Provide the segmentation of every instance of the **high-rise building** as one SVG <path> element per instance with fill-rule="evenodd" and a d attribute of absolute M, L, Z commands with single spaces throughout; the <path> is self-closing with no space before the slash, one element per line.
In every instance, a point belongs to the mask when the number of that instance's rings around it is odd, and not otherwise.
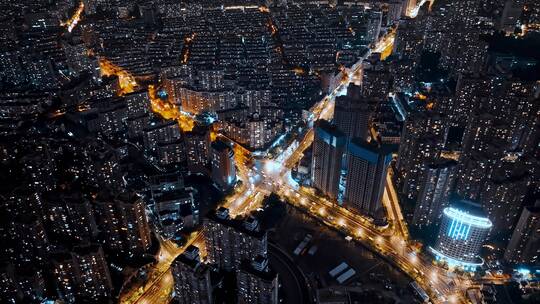
<path fill-rule="evenodd" d="M 0 77 L 5 81 L 10 83 L 14 85 L 18 85 L 24 82 L 26 77 L 20 62 L 20 57 L 21 53 L 18 51 L 2 51 L 0 54 Z"/>
<path fill-rule="evenodd" d="M 17 282 L 15 274 L 15 267 L 10 263 L 2 262 L 0 265 L 0 296 L 4 299 L 13 299 L 17 298 L 19 289 L 18 290 Z"/>
<path fill-rule="evenodd" d="M 479 199 L 490 220 L 492 221 L 493 226 L 489 237 L 504 244 L 511 238 L 512 230 L 521 213 L 530 184 L 530 178 L 525 171 L 515 170 L 511 172 L 502 166 L 495 170 L 491 176 L 484 184 Z M 517 168 L 517 163 L 510 163 L 509 167 Z"/>
<path fill-rule="evenodd" d="M 187 189 L 177 189 L 165 192 L 154 199 L 154 210 L 158 218 L 161 229 L 161 236 L 168 239 L 176 239 L 180 236 L 179 233 L 184 229 L 194 228 L 199 222 L 199 209 L 193 197 L 193 193 Z"/>
<path fill-rule="evenodd" d="M 421 181 L 424 177 L 426 166 L 423 165 L 428 161 L 437 158 L 445 144 L 448 130 L 444 117 L 439 114 L 427 112 L 416 112 L 407 117 L 401 137 L 400 141 L 399 154 L 397 162 L 398 180 L 398 189 L 409 198 L 416 200 L 420 189 Z"/>
<path fill-rule="evenodd" d="M 512 142 L 509 125 L 504 121 L 491 114 L 483 112 L 485 113 L 476 113 L 469 116 L 469 123 L 464 132 L 462 143 L 462 149 L 463 153 L 468 153 L 485 151 L 490 147 L 488 146 L 494 147 L 501 151 L 511 150 Z"/>
<path fill-rule="evenodd" d="M 64 197 L 52 194 L 45 196 L 46 206 L 46 214 L 48 230 L 57 236 L 69 240 L 84 240 L 89 241 L 96 237 L 98 232 L 94 217 L 93 211 L 90 202 L 84 199 L 75 197 Z"/>
<path fill-rule="evenodd" d="M 505 260 L 513 264 L 523 264 L 532 266 L 536 266 L 540 265 L 540 204 L 537 202 L 536 206 L 528 207 L 524 208 L 518 221 L 504 255 Z"/>
<path fill-rule="evenodd" d="M 438 223 L 442 215 L 442 211 L 448 205 L 450 193 L 452 191 L 456 175 L 457 162 L 451 160 L 447 160 L 441 159 L 427 165 L 426 173 L 424 178 L 421 182 L 420 190 L 414 213 L 413 221 L 413 225 L 419 228 Z"/>
<path fill-rule="evenodd" d="M 422 52 L 425 34 L 421 26 L 417 20 L 413 19 L 406 19 L 401 21 L 397 31 L 395 42 L 393 46 L 393 52 L 398 58 L 403 59 L 410 59 L 409 65 L 415 66 L 417 64 L 416 60 L 419 59 Z"/>
<path fill-rule="evenodd" d="M 333 122 L 337 128 L 347 136 L 348 140 L 359 137 L 360 138 L 367 139 L 371 110 L 370 105 L 364 98 L 363 100 L 360 87 L 353 84 L 348 86 L 347 95 L 336 97 Z"/>
<path fill-rule="evenodd" d="M 157 14 L 156 9 L 152 4 L 147 4 L 149 5 L 143 5 L 139 6 L 139 12 L 146 26 L 154 26 L 158 22 L 158 18 Z"/>
<path fill-rule="evenodd" d="M 533 27 L 536 26 L 537 28 L 540 23 L 540 3 L 537 2 L 539 1 L 533 0 L 526 0 L 525 4 L 526 8 L 523 13 L 525 21 L 525 25 L 526 24 Z"/>
<path fill-rule="evenodd" d="M 191 244 L 186 250 L 184 254 L 180 255 L 173 261 L 172 268 L 175 284 L 174 282 L 175 297 L 178 303 L 183 304 L 209 304 L 213 303 L 212 290 L 213 292 L 210 276 L 210 267 L 200 262 L 199 249 Z"/>
<path fill-rule="evenodd" d="M 338 198 L 342 157 L 346 144 L 346 138 L 344 133 L 328 122 L 324 120 L 320 120 L 315 128 L 315 136 L 313 144 L 312 163 L 311 174 L 312 185 L 325 195 L 334 199 Z"/>
<path fill-rule="evenodd" d="M 24 215 L 20 215 L 12 222 L 9 230 L 9 234 L 14 242 L 14 261 L 16 266 L 19 266 L 35 264 L 41 264 L 44 258 L 48 252 L 50 243 L 42 220 L 38 216 Z"/>
<path fill-rule="evenodd" d="M 253 112 L 250 107 L 242 106 L 242 107 L 226 110 L 221 110 L 217 112 L 220 128 L 228 137 L 252 150 L 260 150 L 268 147 L 275 138 L 281 134 L 283 130 L 282 115 L 282 108 L 271 106 L 260 107 L 257 111 Z"/>
<path fill-rule="evenodd" d="M 94 203 L 95 217 L 101 234 L 101 238 L 107 248 L 114 251 L 126 253 L 132 255 L 140 255 L 146 252 L 151 246 L 151 232 L 145 212 L 146 204 L 140 197 L 126 193 L 122 193 L 113 198 L 109 197 L 99 197 Z"/>
<path fill-rule="evenodd" d="M 404 4 L 402 0 L 392 0 L 388 2 L 387 21 L 386 25 L 392 25 L 394 22 L 399 21 L 400 17 L 402 13 Z"/>
<path fill-rule="evenodd" d="M 386 178 L 388 166 L 392 158 L 390 151 L 387 146 L 378 147 L 374 142 L 368 143 L 364 139 L 356 138 L 351 141 L 348 146 L 347 157 L 347 168 L 344 198 L 344 203 L 347 207 L 377 218 L 381 218 L 382 202 L 381 202 L 386 182 Z"/>
<path fill-rule="evenodd" d="M 474 23 L 475 17 L 477 17 L 480 6 L 480 0 L 462 0 L 460 1 L 444 1 L 439 5 L 441 5 L 440 10 L 447 13 L 446 19 L 447 17 L 446 24 L 461 28 L 465 28 L 469 29 Z"/>
<path fill-rule="evenodd" d="M 235 162 L 233 149 L 227 144 L 223 141 L 219 139 L 211 143 L 211 153 L 212 175 L 212 179 L 220 188 L 224 190 L 228 189 L 233 186 L 237 179 L 236 174 Z"/>
<path fill-rule="evenodd" d="M 482 153 L 478 152 L 473 153 L 470 156 L 464 155 L 460 158 L 458 168 L 458 175 L 456 179 L 456 186 L 455 190 L 459 197 L 471 200 L 478 200 L 485 183 L 487 182 L 492 172 L 498 161 L 497 154 L 494 152 L 488 153 L 487 151 Z"/>
<path fill-rule="evenodd" d="M 237 273 L 238 303 L 243 304 L 253 303 L 268 304 L 275 304 L 279 303 L 278 291 L 279 289 L 278 274 L 271 270 L 268 265 L 268 259 L 258 255 L 253 261 L 249 261 L 245 260 L 241 263 L 239 271 Z"/>
<path fill-rule="evenodd" d="M 97 245 L 87 245 L 89 246 L 76 247 L 73 252 L 57 253 L 53 259 L 53 275 L 56 282 L 57 290 L 59 297 L 68 303 L 74 303 L 90 301 L 100 302 L 105 301 L 112 296 L 112 283 L 108 267 L 101 246 Z"/>
<path fill-rule="evenodd" d="M 484 263 L 479 256 L 480 250 L 492 226 L 491 222 L 487 217 L 479 204 L 471 201 L 462 200 L 453 203 L 448 207 L 443 210 L 443 215 L 438 236 L 435 247 L 431 249 L 437 260 L 445 262 L 452 267 L 460 267 L 464 269 L 473 271 Z"/>
<path fill-rule="evenodd" d="M 499 30 L 505 31 L 507 33 L 513 33 L 519 23 L 519 19 L 523 11 L 524 5 L 525 0 L 506 0 L 502 13 L 499 24 Z"/>
<path fill-rule="evenodd" d="M 377 41 L 380 34 L 381 29 L 382 17 L 382 12 L 380 11 L 370 11 L 368 17 L 367 24 L 367 28 L 365 40 L 370 43 L 375 42 Z"/>
<path fill-rule="evenodd" d="M 453 73 L 479 73 L 484 66 L 488 48 L 488 44 L 480 38 L 484 30 L 481 22 L 479 22 L 480 1 L 476 0 L 463 0 L 459 1 L 438 1 L 432 2 L 434 7 L 429 15 L 425 29 L 425 48 L 440 54 L 440 66 L 449 70 Z"/>
<path fill-rule="evenodd" d="M 243 260 L 252 261 L 258 256 L 267 257 L 267 236 L 266 232 L 259 229 L 257 220 L 253 218 L 249 218 L 244 221 L 229 218 L 229 209 L 221 207 L 217 210 L 210 212 L 204 222 L 204 230 L 205 242 L 207 250 L 207 258 L 209 263 L 214 264 L 225 270 L 239 269 L 240 264 Z"/>
<path fill-rule="evenodd" d="M 453 103 L 448 112 L 451 121 L 462 126 L 467 126 L 469 119 L 478 107 L 488 98 L 490 90 L 489 86 L 490 82 L 489 79 L 476 75 L 464 74 L 460 74 L 457 81 L 455 93 L 455 97 L 453 99 Z"/>
<path fill-rule="evenodd" d="M 185 133 L 185 141 L 187 158 L 187 162 L 188 170 L 195 173 L 208 173 L 208 166 L 210 159 L 210 147 L 211 141 L 210 134 L 210 130 L 207 126 L 197 125 L 190 131 Z"/>
<path fill-rule="evenodd" d="M 159 144 L 168 143 L 174 143 L 182 139 L 182 134 L 177 122 L 172 120 L 167 122 L 157 124 L 153 123 L 143 131 L 143 136 L 145 149 L 152 151 L 156 150 Z"/>
<path fill-rule="evenodd" d="M 186 158 L 185 143 L 181 138 L 173 142 L 164 142 L 158 143 L 157 148 L 157 158 L 161 165 L 177 165 L 185 162 Z"/>
<path fill-rule="evenodd" d="M 393 76 L 389 71 L 389 64 L 380 60 L 378 56 L 376 59 L 363 62 L 364 65 L 362 79 L 361 94 L 365 97 L 364 102 L 367 102 L 371 107 L 375 108 L 377 103 L 387 101 L 393 77 Z M 349 90 L 355 87 L 350 84 L 349 86 Z"/>
<path fill-rule="evenodd" d="M 30 266 L 28 267 L 16 267 L 11 263 L 3 261 L 5 262 L 0 263 L 0 298 L 10 303 L 22 303 L 29 302 L 34 303 L 42 302 L 44 298 L 46 298 L 49 291 L 44 275 L 44 271 L 39 268 Z"/>
<path fill-rule="evenodd" d="M 128 117 L 138 117 L 142 115 L 146 114 L 150 112 L 150 102 L 149 97 L 147 92 L 133 92 L 135 93 L 126 94 L 125 96 L 127 107 L 127 113 Z"/>

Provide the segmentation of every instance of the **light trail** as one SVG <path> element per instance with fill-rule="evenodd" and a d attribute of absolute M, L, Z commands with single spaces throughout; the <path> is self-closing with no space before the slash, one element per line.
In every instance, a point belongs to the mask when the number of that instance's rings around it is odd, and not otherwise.
<path fill-rule="evenodd" d="M 76 26 L 79 22 L 82 16 L 83 11 L 85 6 L 83 2 L 81 1 L 77 9 L 74 13 L 67 21 L 63 22 L 61 22 L 61 26 L 63 26 L 67 28 L 68 32 L 72 32 L 72 31 Z"/>
<path fill-rule="evenodd" d="M 417 17 L 418 13 L 420 9 L 426 2 L 430 2 L 430 9 L 434 2 L 434 0 L 421 0 L 413 9 L 408 12 L 407 16 L 413 18 Z"/>

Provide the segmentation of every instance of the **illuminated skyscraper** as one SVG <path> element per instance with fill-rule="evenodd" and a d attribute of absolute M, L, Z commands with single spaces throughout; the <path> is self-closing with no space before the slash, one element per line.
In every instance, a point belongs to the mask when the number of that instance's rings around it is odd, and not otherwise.
<path fill-rule="evenodd" d="M 238 297 L 238 303 L 245 304 L 249 303 L 268 304 L 275 304 L 279 303 L 278 291 L 279 289 L 278 274 L 271 270 L 268 265 L 268 259 L 261 256 L 258 256 L 251 262 L 244 260 L 240 266 L 240 269 L 237 273 Z"/>
<path fill-rule="evenodd" d="M 378 11 L 370 11 L 369 14 L 367 24 L 367 31 L 366 35 L 365 40 L 370 43 L 377 41 L 381 30 L 382 16 L 382 12 Z"/>
<path fill-rule="evenodd" d="M 493 228 L 490 233 L 490 239 L 501 241 L 506 244 L 512 235 L 512 230 L 520 216 L 530 184 L 530 178 L 524 171 L 518 172 L 510 172 L 509 167 L 517 168 L 516 162 L 505 167 L 501 166 L 495 169 L 490 178 L 484 184 L 479 200 L 493 224 Z"/>
<path fill-rule="evenodd" d="M 420 192 L 416 203 L 413 220 L 413 225 L 414 225 L 420 228 L 427 225 L 436 224 L 442 215 L 442 210 L 447 206 L 450 193 L 454 184 L 457 162 L 450 160 L 443 160 L 428 165 L 426 171 L 425 178 L 421 181 Z"/>
<path fill-rule="evenodd" d="M 390 151 L 386 146 L 380 147 L 373 143 L 368 143 L 363 139 L 358 138 L 352 140 L 348 146 L 347 159 L 347 168 L 344 201 L 346 206 L 374 217 L 382 207 L 381 201 L 386 183 L 387 168 L 392 158 Z"/>
<path fill-rule="evenodd" d="M 185 133 L 185 140 L 187 159 L 187 164 L 188 168 L 191 172 L 195 172 L 206 173 L 210 158 L 210 146 L 211 142 L 210 135 L 210 130 L 208 127 L 201 125 L 196 125 L 191 131 Z"/>
<path fill-rule="evenodd" d="M 400 141 L 399 154 L 397 162 L 398 178 L 398 189 L 410 199 L 416 199 L 420 190 L 421 181 L 424 177 L 426 167 L 424 163 L 438 157 L 446 141 L 448 130 L 445 117 L 437 113 L 425 112 L 415 112 L 407 117 Z"/>
<path fill-rule="evenodd" d="M 312 186 L 319 190 L 325 195 L 335 199 L 338 197 L 342 157 L 346 144 L 346 138 L 345 134 L 325 120 L 320 120 L 315 128 L 315 138 L 313 143 L 312 166 L 311 172 L 312 176 Z"/>
<path fill-rule="evenodd" d="M 236 181 L 236 171 L 234 159 L 234 153 L 233 149 L 222 140 L 217 140 L 211 143 L 212 180 L 222 189 L 225 190 L 230 188 Z"/>
<path fill-rule="evenodd" d="M 145 210 L 146 205 L 144 201 L 136 195 L 127 193 L 122 193 L 114 198 L 107 197 L 99 198 L 94 204 L 95 216 L 99 229 L 102 233 L 103 242 L 108 249 L 133 255 L 140 255 L 146 252 L 151 246 L 151 232 L 146 215 Z"/>
<path fill-rule="evenodd" d="M 538 201 L 536 206 L 524 208 L 519 219 L 504 255 L 504 259 L 510 263 L 519 264 L 524 264 L 532 266 L 536 266 L 540 265 L 540 204 Z"/>
<path fill-rule="evenodd" d="M 180 304 L 212 304 L 212 287 L 210 279 L 210 270 L 207 265 L 200 262 L 199 251 L 197 247 L 191 245 L 186 249 L 185 253 L 179 256 L 173 261 L 172 268 L 175 283 L 174 287 L 175 291 L 175 297 Z"/>
<path fill-rule="evenodd" d="M 360 138 L 366 139 L 368 133 L 368 129 L 371 110 L 367 100 L 363 99 L 360 87 L 353 84 L 348 86 L 347 95 L 336 97 L 333 122 L 340 131 L 344 132 L 348 139 L 348 140 L 359 137 Z"/>
<path fill-rule="evenodd" d="M 53 259 L 53 267 L 52 271 L 57 287 L 57 291 L 60 297 L 68 303 L 87 302 L 85 301 L 98 302 L 103 301 L 112 296 L 112 283 L 106 261 L 101 246 L 94 245 L 78 247 L 72 252 L 56 254 Z"/>
<path fill-rule="evenodd" d="M 205 242 L 207 250 L 207 258 L 208 262 L 214 264 L 223 269 L 228 270 L 238 269 L 243 260 L 252 261 L 258 256 L 267 257 L 267 236 L 266 232 L 259 229 L 257 220 L 253 218 L 249 218 L 244 221 L 229 218 L 229 209 L 221 207 L 217 210 L 209 213 L 207 217 L 204 221 L 204 230 Z"/>
<path fill-rule="evenodd" d="M 443 210 L 443 217 L 435 247 L 431 249 L 437 260 L 443 261 L 452 267 L 461 267 L 465 269 L 474 271 L 478 267 L 484 263 L 478 255 L 483 244 L 492 226 L 491 222 L 484 213 L 479 204 L 471 201 L 462 200 L 452 204 Z"/>

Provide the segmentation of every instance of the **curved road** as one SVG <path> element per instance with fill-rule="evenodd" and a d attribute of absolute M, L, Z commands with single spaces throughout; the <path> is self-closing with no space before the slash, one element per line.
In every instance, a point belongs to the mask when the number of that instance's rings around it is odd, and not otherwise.
<path fill-rule="evenodd" d="M 289 255 L 285 252 L 277 245 L 270 242 L 268 244 L 270 264 L 275 271 L 279 274 L 280 278 L 281 290 L 285 291 L 286 298 L 283 298 L 283 303 L 288 304 L 309 304 L 313 303 L 311 300 L 311 290 L 303 273 L 294 262 Z M 288 281 L 294 281 L 294 289 Z M 283 274 L 289 274 L 286 276 Z"/>

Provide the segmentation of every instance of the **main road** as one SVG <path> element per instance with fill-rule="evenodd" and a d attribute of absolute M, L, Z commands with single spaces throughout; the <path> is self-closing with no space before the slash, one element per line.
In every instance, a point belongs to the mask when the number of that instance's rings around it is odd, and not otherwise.
<path fill-rule="evenodd" d="M 399 205 L 397 196 L 389 173 L 383 199 L 383 204 L 386 210 L 390 225 L 386 227 L 378 227 L 368 218 L 350 211 L 324 198 L 317 196 L 313 190 L 296 185 L 290 177 L 291 169 L 301 158 L 305 150 L 312 144 L 314 137 L 313 122 L 319 119 L 331 119 L 333 115 L 334 99 L 337 94 L 348 86 L 362 65 L 358 65 L 355 70 L 349 71 L 338 86 L 311 108 L 311 114 L 307 130 L 303 132 L 302 137 L 295 140 L 273 159 L 267 158 L 262 160 L 262 166 L 255 166 L 247 150 L 235 143 L 235 150 L 238 173 L 243 182 L 232 195 L 225 199 L 223 206 L 229 208 L 232 215 L 239 215 L 248 213 L 259 207 L 266 196 L 271 192 L 275 192 L 285 198 L 290 204 L 303 209 L 326 224 L 347 234 L 352 238 L 364 244 L 390 261 L 426 289 L 435 303 L 456 303 L 464 300 L 461 295 L 467 284 L 455 288 L 454 280 L 448 277 L 445 271 L 435 266 L 409 245 L 409 235 Z M 131 289 L 120 296 L 120 303 L 152 303 L 168 301 L 167 295 L 172 290 L 171 265 L 175 258 L 182 253 L 187 245 L 180 248 L 165 240 L 161 247 L 160 257 L 151 274 L 151 279 L 143 287 Z M 187 244 L 195 244 L 200 247 L 204 246 L 202 231 L 198 231 L 191 236 Z M 394 38 L 385 37 L 372 49 L 379 50 L 392 42 Z M 366 59 L 371 53 L 365 55 Z"/>

